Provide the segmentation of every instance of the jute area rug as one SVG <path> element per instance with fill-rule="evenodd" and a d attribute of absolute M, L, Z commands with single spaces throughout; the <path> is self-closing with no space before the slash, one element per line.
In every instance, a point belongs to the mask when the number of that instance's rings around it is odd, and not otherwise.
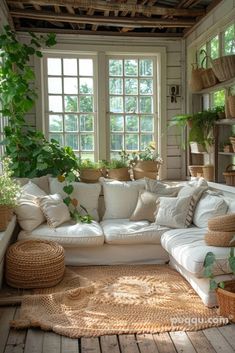
<path fill-rule="evenodd" d="M 39 327 L 44 330 L 51 330 L 59 334 L 76 338 L 83 336 L 98 336 L 110 334 L 139 333 L 152 333 L 182 330 L 197 330 L 215 326 L 222 326 L 222 319 L 217 313 L 216 309 L 207 309 L 195 292 L 179 273 L 167 266 L 159 265 L 141 265 L 136 266 L 99 266 L 67 268 L 61 284 L 49 289 L 34 290 L 35 294 L 24 297 L 20 311 L 19 319 L 11 322 L 11 327 L 20 328 Z"/>

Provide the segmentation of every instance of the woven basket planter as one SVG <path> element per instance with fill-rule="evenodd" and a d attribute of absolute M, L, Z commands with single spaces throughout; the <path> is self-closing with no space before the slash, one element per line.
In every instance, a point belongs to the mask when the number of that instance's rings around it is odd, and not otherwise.
<path fill-rule="evenodd" d="M 230 232 L 220 231 L 210 231 L 210 230 L 205 234 L 204 239 L 205 241 L 208 246 L 226 247 L 230 247 L 235 245 L 235 241 L 231 242 L 231 241 L 234 236 L 234 231 Z"/>
<path fill-rule="evenodd" d="M 232 281 L 226 281 L 225 284 L 225 289 L 219 288 L 216 291 L 219 306 L 220 314 L 221 316 L 228 317 L 231 322 L 235 323 L 235 280 L 230 280 Z"/>
<path fill-rule="evenodd" d="M 108 178 L 117 180 L 122 181 L 129 181 L 130 179 L 130 175 L 128 167 L 126 167 L 121 168 L 109 169 L 107 175 Z"/>
<path fill-rule="evenodd" d="M 217 77 L 215 75 L 212 69 L 210 68 L 203 70 L 201 74 L 201 79 L 203 84 L 203 88 L 208 88 L 213 86 L 217 83 L 218 83 Z"/>
<path fill-rule="evenodd" d="M 158 173 L 159 170 L 161 165 L 159 162 L 155 161 L 137 161 L 133 169 L 133 175 L 135 180 L 140 179 L 146 177 L 152 179 L 157 179 Z"/>
<path fill-rule="evenodd" d="M 212 60 L 212 68 L 216 77 L 217 77 L 220 82 L 222 82 L 230 79 L 234 77 L 235 77 L 235 55 L 229 55 L 227 56 L 223 56 L 219 58 Z"/>
<path fill-rule="evenodd" d="M 190 87 L 192 92 L 197 92 L 202 90 L 203 88 L 203 84 L 202 80 L 201 75 L 204 70 L 203 68 L 199 68 L 197 64 L 191 64 L 192 66 L 191 78 L 190 83 Z"/>
<path fill-rule="evenodd" d="M 38 240 L 25 240 L 19 241 L 9 247 L 6 254 L 6 280 L 9 285 L 16 288 L 24 288 L 28 289 L 33 288 L 45 288 L 54 286 L 60 282 L 63 277 L 65 268 L 64 257 L 64 248 L 55 242 L 43 240 Z"/>
<path fill-rule="evenodd" d="M 235 234 L 235 214 L 229 214 L 227 215 L 219 216 L 208 220 L 208 229 L 211 231 L 220 231 L 225 232 L 223 231 L 230 232 L 234 232 Z"/>
<path fill-rule="evenodd" d="M 89 183 L 96 183 L 98 182 L 100 177 L 104 176 L 102 170 L 98 169 L 89 168 L 85 169 L 82 169 L 80 172 L 80 179 L 82 182 Z"/>
<path fill-rule="evenodd" d="M 235 137 L 231 137 L 229 138 L 232 146 L 232 152 L 235 152 Z"/>
<path fill-rule="evenodd" d="M 9 222 L 11 219 L 13 215 L 13 210 L 7 206 L 3 205 L 0 205 L 0 232 L 5 231 L 7 227 Z"/>

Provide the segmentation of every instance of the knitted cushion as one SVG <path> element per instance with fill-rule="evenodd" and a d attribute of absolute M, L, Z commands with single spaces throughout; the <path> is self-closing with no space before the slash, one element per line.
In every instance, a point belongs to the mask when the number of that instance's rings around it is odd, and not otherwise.
<path fill-rule="evenodd" d="M 8 248 L 6 255 L 6 279 L 8 284 L 13 287 L 20 288 L 38 288 L 51 287 L 59 283 L 63 277 L 65 268 L 64 259 L 64 248 L 55 242 L 44 240 L 22 240 L 15 243 Z"/>
<path fill-rule="evenodd" d="M 235 234 L 235 232 L 229 232 L 215 231 L 211 231 L 209 230 L 205 235 L 204 239 L 205 239 L 206 244 L 210 246 L 226 247 L 230 247 L 235 245 L 235 240 L 231 242 Z"/>
<path fill-rule="evenodd" d="M 208 226 L 209 230 L 216 231 L 225 231 L 227 232 L 234 231 L 235 234 L 235 213 L 231 214 L 227 214 L 222 216 L 215 217 L 208 220 Z"/>

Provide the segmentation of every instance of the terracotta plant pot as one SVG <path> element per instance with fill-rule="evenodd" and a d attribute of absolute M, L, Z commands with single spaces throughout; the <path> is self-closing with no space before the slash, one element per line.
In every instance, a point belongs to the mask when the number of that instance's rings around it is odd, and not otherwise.
<path fill-rule="evenodd" d="M 134 167 L 133 170 L 134 179 L 140 179 L 146 177 L 150 178 L 151 179 L 156 179 L 158 175 L 158 172 L 160 167 L 160 163 L 156 161 L 138 161 Z"/>
<path fill-rule="evenodd" d="M 122 167 L 124 168 L 120 168 L 110 169 L 108 170 L 108 174 L 107 176 L 108 178 L 117 180 L 122 181 L 129 181 L 130 179 L 130 175 L 128 167 Z"/>

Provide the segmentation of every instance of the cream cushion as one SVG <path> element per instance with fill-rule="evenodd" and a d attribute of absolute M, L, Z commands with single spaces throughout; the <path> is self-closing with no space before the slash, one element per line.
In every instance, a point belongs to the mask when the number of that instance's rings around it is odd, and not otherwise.
<path fill-rule="evenodd" d="M 35 184 L 30 181 L 22 187 L 22 192 L 19 200 L 18 205 L 14 210 L 15 214 L 17 215 L 17 219 L 22 229 L 29 231 L 33 230 L 45 221 L 45 218 L 40 208 L 36 203 L 36 198 L 40 196 L 46 196 L 46 193 Z"/>
<path fill-rule="evenodd" d="M 53 194 L 55 195 L 50 195 L 38 197 L 36 199 L 37 204 L 38 204 L 42 211 L 46 219 L 49 226 L 56 227 L 70 220 L 70 215 L 69 210 L 65 203 L 64 203 L 60 194 Z"/>
<path fill-rule="evenodd" d="M 198 227 L 203 228 L 207 227 L 208 220 L 211 218 L 217 217 L 218 216 L 223 215 L 227 212 L 228 206 L 226 202 L 222 196 L 211 193 L 208 191 L 203 194 L 196 207 L 194 212 L 193 223 Z"/>
<path fill-rule="evenodd" d="M 119 182 L 112 181 L 114 182 L 104 182 L 103 185 L 105 208 L 106 210 L 104 215 L 103 220 L 110 219 L 122 219 L 129 218 L 132 214 L 136 206 L 139 194 L 139 190 L 144 189 L 145 185 L 144 181 Z"/>
<path fill-rule="evenodd" d="M 155 223 L 159 225 L 164 226 L 171 228 L 184 228 L 188 227 L 190 223 L 191 215 L 189 220 L 189 215 L 191 211 L 190 206 L 192 200 L 192 196 L 185 197 L 160 197 L 158 203 L 159 201 L 158 211 L 156 217 Z"/>
<path fill-rule="evenodd" d="M 95 220 L 90 224 L 80 223 L 76 223 L 71 220 L 68 222 L 64 223 L 60 226 L 56 228 L 51 228 L 45 223 L 41 225 L 32 231 L 31 232 L 23 231 L 20 232 L 18 238 L 19 240 L 24 239 L 29 239 L 35 238 L 40 239 L 44 239 L 58 242 L 60 245 L 68 247 L 71 246 L 87 247 L 98 246 L 103 245 L 104 241 L 104 236 L 101 228 L 99 224 Z"/>
<path fill-rule="evenodd" d="M 145 188 L 147 191 L 159 194 L 164 192 L 164 195 L 171 195 L 174 193 L 177 195 L 182 186 L 178 185 L 179 186 L 171 186 L 168 184 L 160 182 L 160 181 L 147 178 L 145 178 Z"/>
<path fill-rule="evenodd" d="M 215 275 L 226 273 L 230 273 L 231 271 L 228 264 L 228 257 L 230 250 L 230 248 L 207 246 L 204 240 L 204 235 L 207 231 L 206 228 L 200 228 L 192 227 L 185 229 L 178 229 L 170 230 L 164 233 L 161 238 L 161 243 L 163 247 L 177 262 L 179 264 L 192 274 L 197 277 L 203 277 L 203 272 L 204 270 L 203 265 L 205 257 L 208 252 L 212 252 L 215 254 L 217 261 L 217 265 L 215 265 L 213 270 Z"/>
<path fill-rule="evenodd" d="M 81 205 L 85 207 L 94 220 L 98 221 L 99 220 L 98 211 L 98 201 L 101 189 L 101 185 L 98 183 L 90 184 L 79 182 L 75 182 L 71 184 L 74 186 L 74 190 L 70 196 L 73 198 L 77 199 Z M 63 187 L 67 184 L 64 182 L 60 182 L 55 178 L 49 178 L 50 192 L 51 194 L 55 194 L 57 193 L 61 195 L 63 199 L 64 198 L 68 196 L 63 190 Z"/>
<path fill-rule="evenodd" d="M 105 239 L 105 243 L 112 244 L 160 244 L 160 240 L 161 236 L 165 231 L 169 229 L 169 228 L 158 226 L 154 224 L 149 224 L 149 221 L 143 221 L 133 222 L 128 219 L 111 219 L 109 220 L 105 220 L 101 222 L 101 225 L 104 233 Z"/>
<path fill-rule="evenodd" d="M 148 220 L 149 222 L 153 222 L 155 221 L 155 217 L 156 207 L 157 207 L 156 202 L 159 198 L 159 197 L 167 195 L 168 197 L 172 196 L 176 196 L 178 191 L 173 191 L 169 194 L 168 190 L 172 188 L 161 188 L 158 193 L 155 193 L 144 190 L 139 190 L 139 195 L 136 207 L 130 218 L 131 221 Z"/>
<path fill-rule="evenodd" d="M 47 194 L 49 194 L 49 175 L 45 175 L 47 176 L 36 177 L 31 179 L 29 178 L 16 178 L 16 180 L 21 184 L 19 185 L 23 186 L 29 182 L 30 181 L 35 184 Z"/>

